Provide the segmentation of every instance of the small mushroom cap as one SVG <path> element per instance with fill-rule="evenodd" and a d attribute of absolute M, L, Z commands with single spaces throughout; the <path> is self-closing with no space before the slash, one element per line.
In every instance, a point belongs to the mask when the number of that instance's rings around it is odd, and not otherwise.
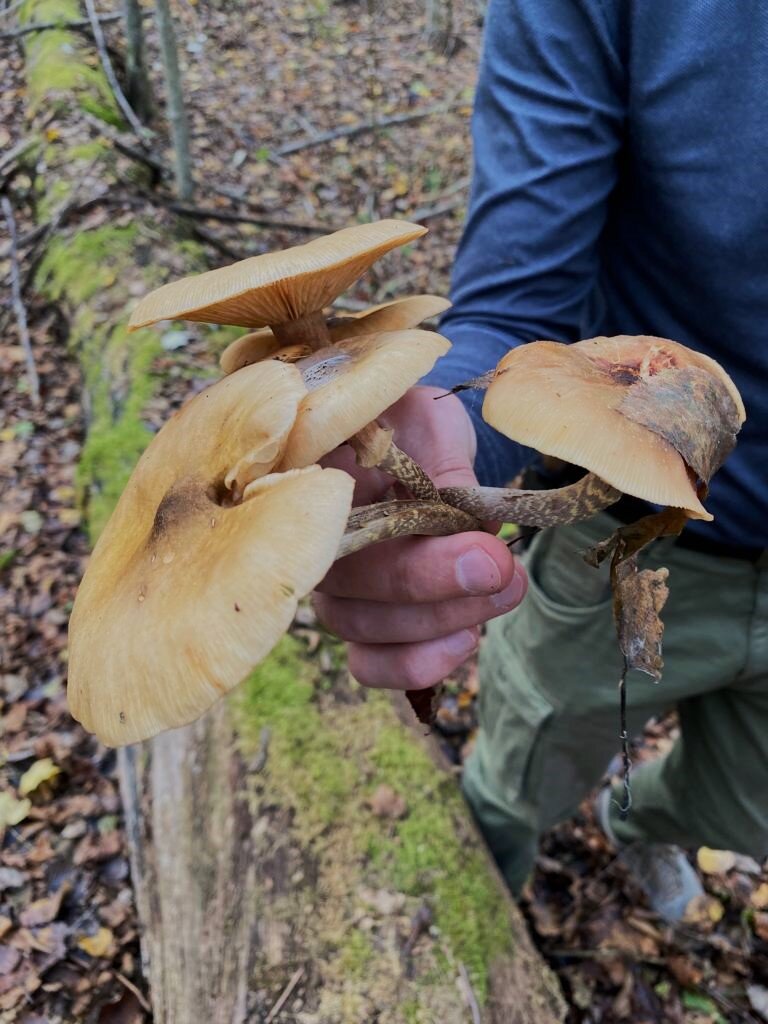
<path fill-rule="evenodd" d="M 284 469 L 310 465 L 347 440 L 388 408 L 419 380 L 450 347 L 448 340 L 433 332 L 413 329 L 351 338 L 320 350 L 295 365 L 301 370 L 309 393 L 302 402 L 280 466 Z"/>
<path fill-rule="evenodd" d="M 328 325 L 330 340 L 335 343 L 346 338 L 367 334 L 414 328 L 424 321 L 439 314 L 451 306 L 450 302 L 438 296 L 420 295 L 372 307 L 359 313 L 329 318 Z M 285 346 L 277 339 L 269 328 L 264 328 L 239 337 L 225 349 L 220 358 L 220 366 L 226 374 L 266 358 L 276 358 L 291 362 L 296 361 L 310 353 L 309 346 L 293 345 Z"/>
<path fill-rule="evenodd" d="M 320 580 L 333 561 L 351 503 L 352 481 L 346 474 L 314 468 L 300 474 L 270 474 L 281 455 L 306 387 L 297 368 L 270 361 L 223 379 L 191 400 L 163 427 L 142 456 L 96 546 L 78 592 L 70 622 L 68 698 L 72 714 L 107 743 L 120 746 L 191 721 L 236 684 L 271 648 L 290 622 L 298 600 Z M 227 507 L 218 502 L 228 484 L 245 492 L 243 503 Z"/>
<path fill-rule="evenodd" d="M 351 227 L 280 252 L 255 256 L 228 266 L 166 284 L 140 301 L 130 318 L 129 329 L 134 330 L 165 319 L 177 319 L 258 327 L 298 320 L 327 306 L 369 268 L 383 254 L 424 234 L 427 230 L 419 225 L 390 219 Z"/>
<path fill-rule="evenodd" d="M 689 470 L 676 448 L 667 439 L 621 413 L 619 406 L 633 384 L 666 369 L 696 367 L 708 371 L 725 385 L 743 420 L 743 405 L 734 384 L 715 361 L 667 339 L 622 336 L 614 338 L 596 338 L 570 345 L 545 341 L 518 346 L 500 361 L 483 403 L 483 416 L 489 424 L 507 436 L 542 453 L 584 467 L 623 492 L 657 504 L 687 509 L 692 518 L 712 519 L 699 500 Z"/>

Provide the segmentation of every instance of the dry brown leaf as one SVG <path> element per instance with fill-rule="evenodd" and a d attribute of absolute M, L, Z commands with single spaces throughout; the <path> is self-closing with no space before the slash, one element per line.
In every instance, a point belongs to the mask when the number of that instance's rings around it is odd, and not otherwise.
<path fill-rule="evenodd" d="M 403 797 L 387 784 L 381 784 L 368 799 L 367 802 L 374 814 L 378 817 L 396 820 L 404 817 L 407 812 L 407 806 Z"/>
<path fill-rule="evenodd" d="M 755 934 L 764 941 L 768 942 L 768 912 L 759 911 L 754 914 L 753 925 Z"/>
<path fill-rule="evenodd" d="M 677 954 L 668 957 L 666 963 L 668 969 L 677 982 L 684 988 L 689 989 L 694 989 L 698 987 L 703 978 L 703 971 L 693 961 L 689 955 L 683 955 Z"/>
<path fill-rule="evenodd" d="M 617 564 L 613 594 L 613 610 L 618 636 L 620 649 L 624 657 L 626 667 L 643 671 L 658 681 L 663 667 L 662 650 L 663 625 L 660 615 L 669 593 L 666 583 L 669 573 L 666 568 L 638 570 L 636 556 Z"/>
<path fill-rule="evenodd" d="M 21 924 L 25 927 L 30 928 L 47 924 L 57 917 L 63 900 L 70 888 L 65 882 L 55 893 L 48 897 L 35 901 L 22 911 L 19 918 Z"/>

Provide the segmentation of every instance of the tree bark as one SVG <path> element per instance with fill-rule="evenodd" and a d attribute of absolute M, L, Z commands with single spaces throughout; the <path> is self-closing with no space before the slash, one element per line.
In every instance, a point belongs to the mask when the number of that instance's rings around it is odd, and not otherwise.
<path fill-rule="evenodd" d="M 137 0 L 122 0 L 122 8 L 124 20 L 126 49 L 126 93 L 133 108 L 142 121 L 148 121 L 152 112 L 151 85 L 148 77 L 144 55 L 145 51 L 141 9 Z"/>
<path fill-rule="evenodd" d="M 200 722 L 119 754 L 134 883 L 156 1024 L 275 1022 L 346 1024 L 376 1019 L 377 1024 L 465 1024 L 479 1013 L 482 1024 L 557 1024 L 565 1015 L 556 980 L 533 948 L 518 909 L 507 894 L 471 822 L 452 775 L 436 762 L 433 748 L 384 694 L 363 692 L 347 678 L 339 650 L 328 641 L 300 631 L 284 641 L 228 701 L 222 701 Z M 152 369 L 162 352 L 154 331 L 125 332 L 126 305 L 148 279 L 162 282 L 164 265 L 180 266 L 181 254 L 158 242 L 157 224 L 137 216 L 133 224 L 100 224 L 78 233 L 74 217 L 49 241 L 35 285 L 69 322 L 69 344 L 82 366 L 91 419 L 80 472 L 93 535 L 97 535 L 149 433 L 144 424 L 147 406 L 161 385 Z M 93 95 L 61 98 L 44 90 L 45 76 L 58 63 L 85 65 L 87 54 L 77 36 L 62 32 L 59 48 L 39 59 L 37 35 L 30 35 L 29 85 L 31 129 L 43 151 L 47 186 L 58 203 L 77 205 L 99 173 L 107 186 L 121 170 L 108 146 L 100 163 L 82 144 L 93 140 L 82 108 L 93 108 Z M 102 101 L 109 91 L 91 75 L 82 79 Z M 29 18 L 43 14 L 28 0 Z M 40 0 L 50 18 L 52 0 Z M 57 145 L 45 142 L 56 127 Z"/>
<path fill-rule="evenodd" d="M 166 84 L 167 100 L 167 111 L 175 157 L 176 193 L 183 202 L 192 199 L 194 189 L 190 151 L 189 130 L 179 66 L 175 32 L 168 0 L 155 0 L 155 15 L 157 24 Z"/>

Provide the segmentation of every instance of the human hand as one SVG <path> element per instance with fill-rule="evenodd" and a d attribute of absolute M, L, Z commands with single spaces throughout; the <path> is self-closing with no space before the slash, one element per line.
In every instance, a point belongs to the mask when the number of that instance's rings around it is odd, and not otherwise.
<path fill-rule="evenodd" d="M 527 590 L 526 572 L 504 543 L 487 532 L 476 531 L 445 537 L 403 538 L 379 544 L 337 561 L 319 587 L 314 600 L 320 622 L 347 642 L 350 673 L 363 685 L 408 690 L 427 688 L 445 678 L 478 648 L 480 624 L 517 606 Z M 453 395 L 434 402 L 441 389 L 416 386 L 378 419 L 383 425 L 394 428 L 394 442 L 420 463 L 437 486 L 478 486 L 472 467 L 476 446 L 474 430 L 462 403 Z M 349 471 L 356 479 L 355 504 L 368 504 L 380 499 L 392 485 L 392 478 L 377 470 L 362 470 L 356 465 L 350 448 L 340 449 L 323 462 Z"/>

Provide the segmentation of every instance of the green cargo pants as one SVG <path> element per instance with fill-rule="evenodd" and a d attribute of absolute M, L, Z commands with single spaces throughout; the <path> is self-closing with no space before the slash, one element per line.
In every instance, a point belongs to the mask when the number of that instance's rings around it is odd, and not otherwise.
<path fill-rule="evenodd" d="M 467 763 L 462 786 L 480 825 L 512 889 L 518 892 L 531 870 L 539 833 L 570 815 L 599 780 L 619 747 L 618 691 L 621 662 L 612 621 L 607 569 L 591 570 L 577 554 L 612 531 L 617 523 L 604 513 L 587 522 L 539 533 L 525 557 L 530 578 L 529 594 L 517 610 L 491 623 L 480 657 L 480 728 L 475 749 Z M 687 551 L 664 538 L 654 544 L 641 566 L 668 566 L 670 594 L 664 613 L 664 674 L 660 684 L 634 670 L 628 677 L 629 732 L 637 735 L 648 719 L 675 705 L 680 713 L 681 735 L 667 756 L 639 767 L 632 776 L 633 807 L 625 823 L 614 806 L 610 823 L 621 842 L 641 840 L 729 849 L 762 859 L 768 852 L 768 566 Z"/>

